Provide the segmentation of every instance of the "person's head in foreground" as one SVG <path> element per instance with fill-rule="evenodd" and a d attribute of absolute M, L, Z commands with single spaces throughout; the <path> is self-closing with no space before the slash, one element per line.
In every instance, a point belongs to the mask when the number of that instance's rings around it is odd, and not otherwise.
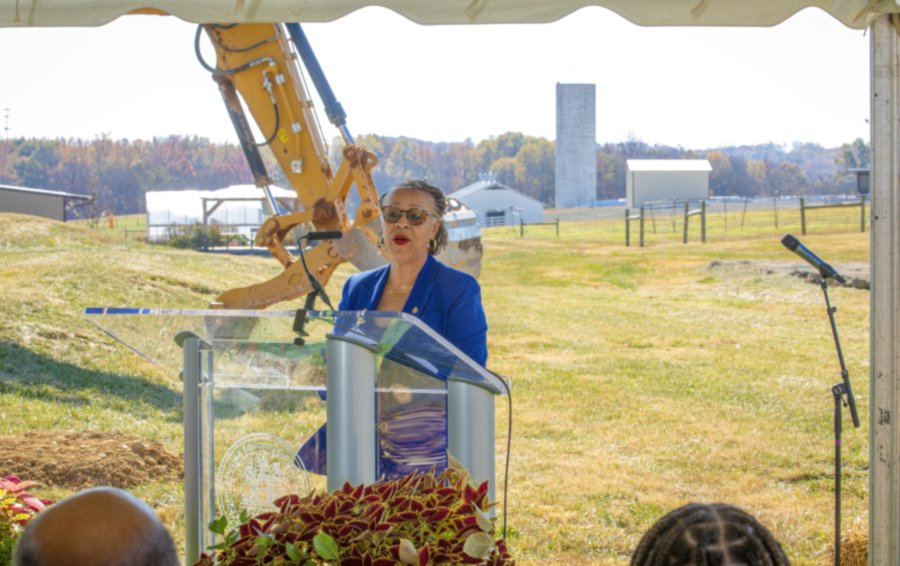
<path fill-rule="evenodd" d="M 690 503 L 666 514 L 652 526 L 642 538 L 631 559 L 631 566 L 770 566 L 790 565 L 780 545 L 771 533 L 751 515 L 739 508 L 723 503 L 706 504 Z"/>
<path fill-rule="evenodd" d="M 173 540 L 164 526 L 149 506 L 123 490 L 109 487 L 98 487 L 82 491 L 46 508 L 35 516 L 27 525 L 16 549 L 14 560 L 14 566 L 176 566 L 180 564 Z"/>

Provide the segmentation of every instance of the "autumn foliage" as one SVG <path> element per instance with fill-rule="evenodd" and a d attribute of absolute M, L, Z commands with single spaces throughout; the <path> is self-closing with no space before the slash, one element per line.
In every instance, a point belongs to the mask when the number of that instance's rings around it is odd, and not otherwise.
<path fill-rule="evenodd" d="M 118 215 L 145 212 L 144 195 L 148 190 L 217 189 L 255 180 L 237 143 L 214 143 L 205 138 L 178 136 L 159 137 L 151 140 L 112 139 L 104 135 L 91 140 L 14 138 L 0 141 L 0 183 L 88 195 L 95 194 L 98 211 L 109 210 Z M 771 143 L 758 145 L 699 150 L 648 144 L 634 138 L 620 143 L 605 143 L 596 147 L 596 199 L 624 198 L 628 159 L 709 159 L 713 169 L 708 182 L 713 195 L 760 196 L 843 193 L 855 191 L 855 181 L 848 169 L 869 167 L 870 147 L 861 139 L 830 150 L 815 144 L 796 144 L 790 149 Z M 362 135 L 355 139 L 378 156 L 379 165 L 371 172 L 380 193 L 406 179 L 427 178 L 448 192 L 459 190 L 490 174 L 496 181 L 552 206 L 555 192 L 555 142 L 513 131 L 479 141 L 431 142 L 408 138 Z M 289 183 L 269 152 L 261 154 L 275 185 L 289 188 Z M 331 141 L 329 160 L 334 171 L 338 167 L 343 143 L 339 138 Z"/>

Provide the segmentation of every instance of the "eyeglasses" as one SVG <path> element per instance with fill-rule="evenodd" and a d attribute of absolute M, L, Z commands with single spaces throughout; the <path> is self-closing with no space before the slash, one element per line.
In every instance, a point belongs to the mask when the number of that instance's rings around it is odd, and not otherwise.
<path fill-rule="evenodd" d="M 398 222 L 404 213 L 410 225 L 417 226 L 423 224 L 428 216 L 436 216 L 424 210 L 415 207 L 404 210 L 394 206 L 389 205 L 382 208 L 382 213 L 385 221 L 392 224 Z"/>

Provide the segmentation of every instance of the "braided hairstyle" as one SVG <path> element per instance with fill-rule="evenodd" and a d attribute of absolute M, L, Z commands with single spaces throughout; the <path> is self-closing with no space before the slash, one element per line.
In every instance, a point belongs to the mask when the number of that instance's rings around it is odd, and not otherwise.
<path fill-rule="evenodd" d="M 631 566 L 659 566 L 682 565 L 705 566 L 789 566 L 789 561 L 778 542 L 770 532 L 751 515 L 739 508 L 723 503 L 704 504 L 690 503 L 667 514 L 657 521 L 642 538 L 631 559 Z"/>
<path fill-rule="evenodd" d="M 383 194 L 379 200 L 382 207 L 387 196 L 397 190 L 416 190 L 424 192 L 431 196 L 434 203 L 434 212 L 437 218 L 440 222 L 438 229 L 434 237 L 429 243 L 428 251 L 430 255 L 436 255 L 447 246 L 449 239 L 448 231 L 444 222 L 443 217 L 448 208 L 448 202 L 446 197 L 441 189 L 425 180 L 407 180 L 397 185 L 390 191 Z"/>

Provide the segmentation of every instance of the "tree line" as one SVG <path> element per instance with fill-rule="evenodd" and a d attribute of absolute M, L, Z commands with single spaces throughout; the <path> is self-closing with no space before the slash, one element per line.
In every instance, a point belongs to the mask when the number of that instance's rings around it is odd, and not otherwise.
<path fill-rule="evenodd" d="M 145 212 L 144 193 L 155 190 L 212 189 L 254 182 L 238 144 L 214 143 L 202 137 L 173 136 L 148 140 L 111 139 L 101 135 L 93 140 L 15 138 L 0 142 L 0 184 L 52 190 L 96 196 L 95 208 L 121 214 Z M 726 147 L 706 150 L 691 150 L 630 140 L 596 146 L 597 200 L 624 198 L 627 159 L 707 159 L 711 162 L 710 192 L 718 196 L 762 197 L 784 195 L 816 195 L 854 192 L 855 182 L 851 169 L 869 167 L 871 150 L 868 143 L 859 138 L 838 148 L 826 148 L 814 143 L 796 143 L 789 149 L 776 144 Z M 427 178 L 450 193 L 477 181 L 486 172 L 499 182 L 552 206 L 554 201 L 555 144 L 543 138 L 510 132 L 478 142 L 431 142 L 402 137 L 360 136 L 356 141 L 372 150 L 380 160 L 372 175 L 380 192 L 408 178 Z M 264 156 L 275 184 L 287 188 L 286 179 L 271 156 Z M 337 138 L 330 147 L 335 170 L 342 145 Z"/>

